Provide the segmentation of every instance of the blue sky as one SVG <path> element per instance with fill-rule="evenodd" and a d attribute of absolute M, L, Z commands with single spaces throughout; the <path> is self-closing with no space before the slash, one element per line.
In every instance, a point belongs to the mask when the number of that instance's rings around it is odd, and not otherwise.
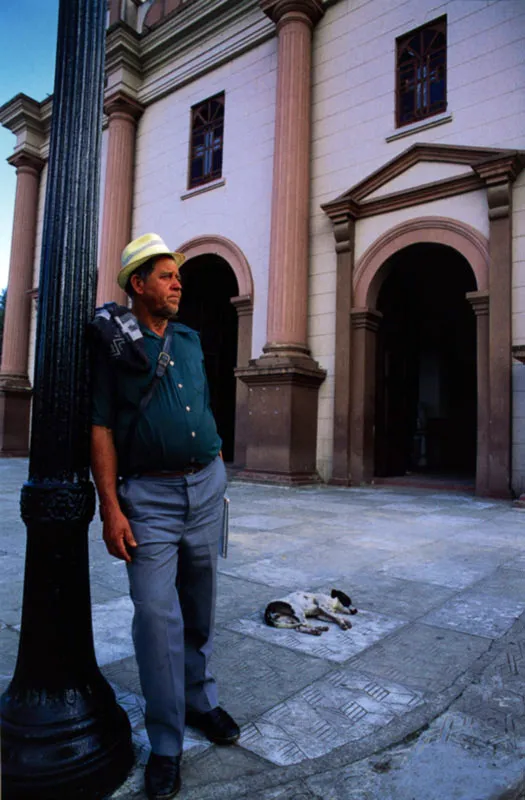
<path fill-rule="evenodd" d="M 58 0 L 0 0 L 0 105 L 4 104 L 18 93 L 22 92 L 40 101 L 53 92 L 58 10 Z M 0 126 L 0 289 L 7 285 L 16 182 L 16 170 L 5 162 L 13 152 L 16 139 L 11 132 Z"/>

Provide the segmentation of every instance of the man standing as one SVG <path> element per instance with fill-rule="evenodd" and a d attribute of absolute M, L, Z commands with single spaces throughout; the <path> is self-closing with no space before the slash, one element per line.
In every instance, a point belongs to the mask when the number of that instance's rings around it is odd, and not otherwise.
<path fill-rule="evenodd" d="M 106 346 L 99 334 L 94 351 L 92 435 L 92 468 L 101 506 L 104 540 L 110 554 L 127 562 L 131 598 L 134 604 L 133 637 L 142 690 L 146 701 L 146 726 L 152 750 L 145 772 L 146 792 L 151 800 L 172 798 L 180 789 L 180 763 L 185 723 L 198 728 L 214 743 L 229 744 L 237 740 L 241 732 L 232 718 L 218 705 L 217 686 L 208 669 L 212 646 L 216 585 L 216 562 L 223 519 L 226 472 L 220 454 L 221 442 L 209 404 L 209 395 L 199 337 L 193 330 L 175 321 L 181 295 L 180 267 L 185 256 L 170 251 L 159 236 L 148 233 L 131 242 L 123 251 L 118 283 L 132 298 L 132 315 L 124 308 L 111 303 L 103 308 L 100 323 L 115 334 Z M 135 355 L 135 365 L 124 353 Z"/>

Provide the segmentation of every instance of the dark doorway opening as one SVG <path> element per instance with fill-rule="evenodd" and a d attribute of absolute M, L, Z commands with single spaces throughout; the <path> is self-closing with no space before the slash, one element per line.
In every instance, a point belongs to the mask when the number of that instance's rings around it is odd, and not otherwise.
<path fill-rule="evenodd" d="M 235 434 L 235 380 L 234 371 L 237 361 L 237 346 L 238 324 L 237 312 L 230 302 L 230 298 L 238 295 L 238 285 L 234 272 L 225 260 L 215 255 L 204 255 L 193 258 L 182 266 L 181 271 L 183 290 L 178 316 L 178 320 L 199 332 L 205 360 L 205 365 L 210 391 L 210 402 L 223 443 L 223 455 L 226 462 L 233 462 Z"/>
<path fill-rule="evenodd" d="M 383 315 L 378 332 L 375 437 L 375 472 L 378 477 L 416 475 L 463 478 L 475 475 L 477 420 L 476 344 L 475 316 L 465 296 L 467 292 L 476 290 L 475 276 L 466 259 L 453 249 L 443 245 L 425 243 L 410 246 L 393 255 L 384 266 L 389 272 L 378 294 L 377 308 Z"/>

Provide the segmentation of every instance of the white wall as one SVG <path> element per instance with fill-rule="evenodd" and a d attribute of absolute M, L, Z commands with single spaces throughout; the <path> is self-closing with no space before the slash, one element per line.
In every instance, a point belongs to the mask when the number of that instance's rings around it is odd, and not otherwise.
<path fill-rule="evenodd" d="M 276 40 L 273 39 L 194 81 L 148 107 L 140 121 L 137 141 L 136 174 L 133 220 L 134 236 L 149 231 L 157 232 L 173 247 L 203 234 L 223 236 L 233 241 L 244 253 L 252 271 L 255 297 L 254 310 L 253 357 L 260 355 L 266 336 L 267 297 L 276 82 Z M 225 185 L 181 200 L 187 189 L 190 122 L 191 106 L 221 91 L 225 91 L 225 116 L 223 166 Z"/>
<path fill-rule="evenodd" d="M 520 0 L 451 0 L 441 3 L 429 0 L 343 0 L 329 9 L 314 33 L 313 66 L 313 111 L 310 294 L 309 327 L 312 352 L 329 374 L 321 388 L 318 439 L 318 467 L 325 478 L 330 475 L 332 454 L 333 376 L 335 352 L 335 278 L 336 264 L 332 225 L 319 206 L 339 195 L 418 141 L 475 146 L 525 149 L 525 4 Z M 448 106 L 441 125 L 386 141 L 395 134 L 395 38 L 443 14 L 447 14 L 447 56 Z M 474 193 L 359 222 L 358 245 L 360 252 L 389 227 L 404 219 L 431 214 L 455 217 L 475 226 L 486 235 L 485 201 Z M 514 289 L 514 331 L 525 339 L 525 190 L 515 190 L 515 244 Z M 525 423 L 523 419 L 522 448 L 516 440 L 514 457 L 525 465 Z M 515 398 L 515 414 L 525 415 L 525 391 Z"/>

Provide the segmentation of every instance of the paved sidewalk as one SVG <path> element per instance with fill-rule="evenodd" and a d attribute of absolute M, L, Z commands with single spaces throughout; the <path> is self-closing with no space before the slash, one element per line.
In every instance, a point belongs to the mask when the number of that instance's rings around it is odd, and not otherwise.
<path fill-rule="evenodd" d="M 398 488 L 283 488 L 234 482 L 231 486 L 231 532 L 229 557 L 221 561 L 214 670 L 218 678 L 222 703 L 243 725 L 239 744 L 228 749 L 212 746 L 189 729 L 184 747 L 182 800 L 245 798 L 252 800 L 487 800 L 525 797 L 525 512 L 509 503 L 476 498 L 465 494 Z M 143 708 L 130 637 L 131 610 L 124 565 L 106 555 L 98 521 L 89 530 L 95 641 L 98 661 L 131 718 L 139 765 L 114 799 L 143 798 L 141 766 L 149 752 L 143 728 Z M 25 535 L 18 511 L 19 488 L 26 475 L 27 461 L 0 459 L 0 689 L 4 688 L 13 669 L 18 644 Z M 333 585 L 348 592 L 359 610 L 348 633 L 335 628 L 319 637 L 265 627 L 260 616 L 267 602 L 297 589 L 328 591 Z"/>

